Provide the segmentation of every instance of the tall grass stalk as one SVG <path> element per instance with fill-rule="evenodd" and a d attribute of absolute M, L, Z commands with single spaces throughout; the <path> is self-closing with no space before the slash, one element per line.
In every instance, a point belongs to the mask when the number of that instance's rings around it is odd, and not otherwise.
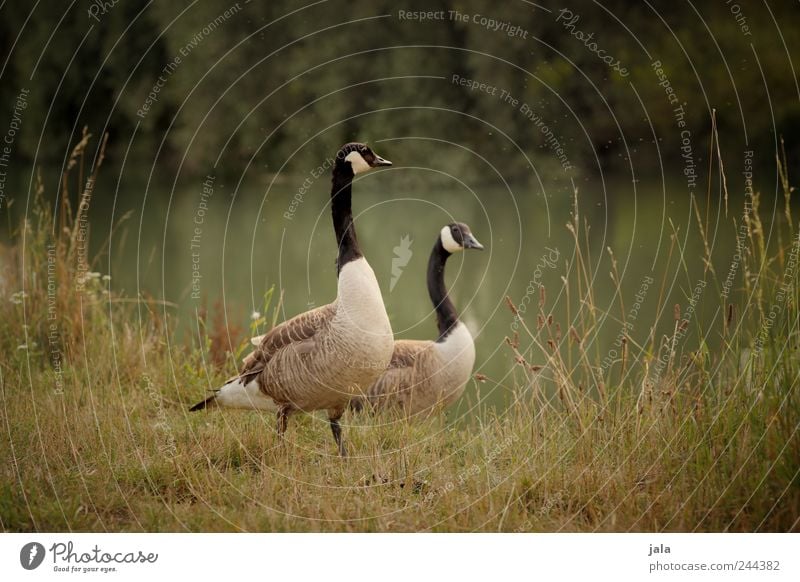
<path fill-rule="evenodd" d="M 190 340 L 176 342 L 175 319 L 151 298 L 118 296 L 111 279 L 78 268 L 81 210 L 69 201 L 77 173 L 78 192 L 86 189 L 81 160 L 89 138 L 84 135 L 63 175 L 60 208 L 54 217 L 39 185 L 28 216 L 12 234 L 0 277 L 0 463 L 0 527 L 7 531 L 306 531 L 628 531 L 797 531 L 800 512 L 800 417 L 798 335 L 797 249 L 785 162 L 778 158 L 785 198 L 787 243 L 778 248 L 766 242 L 755 196 L 751 215 L 745 214 L 746 241 L 736 289 L 725 299 L 714 269 L 707 269 L 703 310 L 719 314 L 707 328 L 699 316 L 684 324 L 693 287 L 682 256 L 677 267 L 689 284 L 677 310 L 669 302 L 667 273 L 653 282 L 660 320 L 623 333 L 621 355 L 608 366 L 601 360 L 608 347 L 599 340 L 602 323 L 614 320 L 597 303 L 587 224 L 581 224 L 577 196 L 570 226 L 575 248 L 562 273 L 567 320 L 560 321 L 542 288 L 537 312 L 523 317 L 511 301 L 506 323 L 519 322 L 519 334 L 508 333 L 516 382 L 505 386 L 511 396 L 508 409 L 488 409 L 454 424 L 441 416 L 410 424 L 395 416 L 347 416 L 344 423 L 351 456 L 346 462 L 336 456 L 324 417 L 296 416 L 285 447 L 278 443 L 273 416 L 232 411 L 189 415 L 187 407 L 226 377 L 247 348 L 248 332 L 234 333 L 204 312 Z M 270 293 L 249 334 L 261 333 L 277 322 L 279 295 Z M 625 324 L 621 279 L 612 252 L 610 273 Z M 673 233 L 666 263 L 670 270 L 681 247 Z M 707 232 L 702 233 L 704 260 L 711 265 Z M 468 387 L 468 399 L 478 390 L 476 382 Z"/>

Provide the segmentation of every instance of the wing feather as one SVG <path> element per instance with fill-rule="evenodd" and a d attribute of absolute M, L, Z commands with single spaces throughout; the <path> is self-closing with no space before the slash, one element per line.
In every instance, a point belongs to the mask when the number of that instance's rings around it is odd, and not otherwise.
<path fill-rule="evenodd" d="M 328 304 L 318 308 L 302 313 L 277 326 L 264 335 L 253 339 L 261 339 L 255 350 L 245 358 L 239 375 L 247 382 L 261 372 L 273 357 L 281 350 L 289 346 L 293 346 L 301 353 L 307 353 L 313 350 L 315 346 L 315 335 L 329 325 L 336 312 L 336 304 Z"/>
<path fill-rule="evenodd" d="M 412 367 L 414 366 L 419 356 L 422 352 L 430 347 L 431 341 L 398 340 L 395 344 L 391 360 L 389 365 L 389 369 L 398 369 Z"/>
<path fill-rule="evenodd" d="M 400 340 L 395 342 L 393 354 L 389 365 L 386 370 L 367 391 L 367 398 L 374 408 L 382 408 L 393 403 L 402 405 L 410 396 L 411 391 L 420 378 L 421 368 L 425 367 L 423 362 L 426 352 L 433 346 L 431 341 Z"/>

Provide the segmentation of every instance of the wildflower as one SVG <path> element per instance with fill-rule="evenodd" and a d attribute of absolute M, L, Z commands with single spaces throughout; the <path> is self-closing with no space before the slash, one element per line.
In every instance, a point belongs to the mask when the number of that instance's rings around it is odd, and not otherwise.
<path fill-rule="evenodd" d="M 260 312 L 256 311 L 253 311 L 251 314 L 251 320 L 255 321 L 259 319 L 261 316 Z"/>
<path fill-rule="evenodd" d="M 24 344 L 17 346 L 17 350 L 28 350 L 28 346 L 27 344 Z"/>
<path fill-rule="evenodd" d="M 110 275 L 103 275 L 102 278 L 103 281 L 107 282 L 111 280 L 111 279 Z"/>
<path fill-rule="evenodd" d="M 16 293 L 12 294 L 11 298 L 11 302 L 15 304 L 19 304 L 23 303 L 23 300 L 28 297 L 27 293 L 23 291 L 21 291 Z"/>

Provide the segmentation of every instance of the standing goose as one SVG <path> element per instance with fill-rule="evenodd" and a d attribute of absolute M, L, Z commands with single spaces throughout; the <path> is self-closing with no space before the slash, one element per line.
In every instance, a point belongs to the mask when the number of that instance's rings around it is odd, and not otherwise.
<path fill-rule="evenodd" d="M 365 397 L 356 398 L 350 405 L 355 409 L 360 409 L 365 399 L 374 409 L 397 408 L 402 410 L 409 416 L 420 413 L 428 413 L 437 408 L 448 406 L 460 397 L 472 372 L 475 356 L 474 341 L 465 324 L 460 321 L 445 286 L 444 271 L 446 261 L 454 253 L 467 249 L 484 249 L 464 223 L 453 223 L 442 228 L 431 253 L 428 265 L 427 282 L 429 295 L 436 311 L 439 335 L 437 341 L 423 340 L 399 340 L 395 342 L 393 355 L 388 368 L 368 389 Z"/>
<path fill-rule="evenodd" d="M 338 282 L 337 297 L 332 303 L 301 314 L 285 322 L 259 338 L 256 349 L 246 357 L 239 373 L 208 398 L 189 409 L 194 411 L 216 406 L 277 411 L 277 431 L 282 436 L 285 432 L 289 415 L 296 411 L 327 410 L 331 429 L 341 456 L 346 455 L 339 420 L 350 399 L 364 391 L 390 362 L 393 348 L 392 330 L 374 272 L 361 253 L 354 226 L 351 208 L 351 187 L 354 176 L 379 166 L 390 166 L 391 162 L 380 157 L 364 144 L 348 143 L 337 153 L 332 173 L 331 209 L 338 250 L 337 265 Z"/>

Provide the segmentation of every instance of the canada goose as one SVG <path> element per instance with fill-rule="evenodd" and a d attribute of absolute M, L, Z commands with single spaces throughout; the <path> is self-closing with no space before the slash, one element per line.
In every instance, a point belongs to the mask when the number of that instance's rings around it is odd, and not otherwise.
<path fill-rule="evenodd" d="M 436 311 L 439 335 L 437 341 L 423 340 L 399 340 L 395 342 L 393 355 L 388 368 L 368 389 L 365 396 L 354 399 L 350 406 L 359 411 L 365 399 L 374 409 L 399 408 L 409 416 L 419 413 L 432 412 L 435 408 L 448 406 L 460 397 L 471 374 L 475 358 L 474 340 L 465 324 L 459 321 L 457 313 L 448 295 L 444 279 L 445 263 L 452 254 L 467 249 L 483 250 L 483 246 L 477 241 L 466 224 L 456 222 L 442 228 L 430 256 L 427 273 L 427 283 L 429 295 Z"/>
<path fill-rule="evenodd" d="M 336 299 L 331 303 L 296 316 L 257 339 L 257 348 L 246 357 L 239 373 L 208 398 L 189 409 L 193 411 L 216 406 L 277 411 L 277 432 L 282 436 L 286 429 L 289 415 L 296 411 L 327 410 L 331 429 L 341 455 L 346 455 L 339 420 L 351 397 L 364 391 L 390 363 L 393 347 L 392 331 L 375 274 L 361 252 L 354 227 L 351 207 L 351 187 L 354 176 L 379 166 L 390 166 L 391 162 L 380 157 L 364 144 L 348 143 L 337 153 L 332 172 L 331 206 L 333 222 L 338 248 L 337 264 L 338 286 Z"/>

